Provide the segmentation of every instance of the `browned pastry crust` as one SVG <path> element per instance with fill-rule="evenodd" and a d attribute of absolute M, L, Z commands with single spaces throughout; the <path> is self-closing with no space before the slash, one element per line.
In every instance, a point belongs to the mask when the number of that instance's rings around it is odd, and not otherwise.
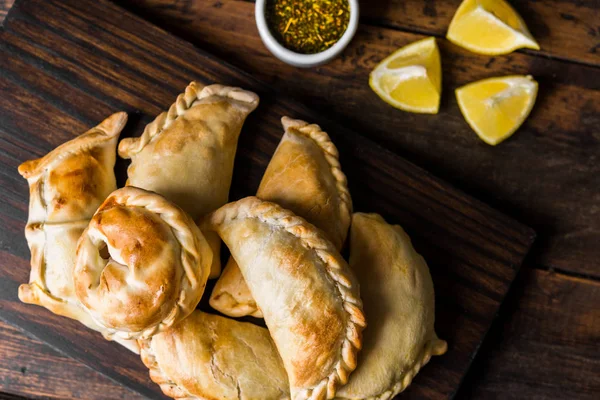
<path fill-rule="evenodd" d="M 128 185 L 138 187 L 158 193 L 182 208 L 195 219 L 227 203 L 239 135 L 246 117 L 257 107 L 259 100 L 257 94 L 237 88 L 220 85 L 202 86 L 193 81 L 170 107 L 168 111 L 162 113 L 147 126 L 140 137 L 123 139 L 119 144 L 119 156 L 133 160 L 128 170 Z M 206 238 L 215 254 L 219 254 L 220 240 L 213 234 L 209 234 Z M 221 267 L 219 256 L 213 258 L 211 278 L 219 275 Z"/>
<path fill-rule="evenodd" d="M 28 180 L 30 187 L 30 198 L 29 221 L 53 223 L 67 222 L 90 218 L 98 206 L 116 186 L 114 171 L 116 141 L 127 120 L 127 113 L 119 112 L 108 117 L 97 126 L 77 137 L 59 146 L 41 158 L 24 162 L 18 168 L 19 173 Z"/>
<path fill-rule="evenodd" d="M 148 337 L 175 324 L 191 313 L 200 301 L 208 276 L 212 259 L 212 252 L 202 234 L 188 214 L 158 194 L 129 186 L 112 193 L 100 207 L 83 233 L 78 244 L 74 278 L 76 295 L 97 323 L 108 330 L 109 334 L 126 339 Z"/>
<path fill-rule="evenodd" d="M 284 136 L 267 169 L 257 192 L 257 197 L 277 204 L 292 211 L 324 231 L 336 248 L 341 249 L 346 238 L 351 221 L 352 203 L 345 176 L 341 168 L 338 151 L 326 132 L 322 131 L 318 125 L 299 120 L 283 117 L 281 121 L 285 132 Z"/>
<path fill-rule="evenodd" d="M 423 257 L 416 252 L 409 237 L 400 226 L 388 224 L 382 217 L 376 214 L 355 213 L 352 220 L 350 247 L 350 265 L 360 281 L 365 313 L 371 322 L 369 328 L 364 332 L 363 345 L 357 369 L 353 372 L 347 385 L 341 388 L 336 397 L 340 400 L 389 400 L 409 386 L 416 374 L 430 360 L 431 356 L 445 354 L 448 344 L 437 337 L 434 329 L 435 309 L 434 289 L 428 267 Z"/>
<path fill-rule="evenodd" d="M 150 369 L 150 378 L 158 384 L 166 395 L 178 399 L 264 400 L 280 400 L 289 399 L 289 388 L 282 362 L 267 330 L 251 324 L 209 314 L 196 310 L 187 318 L 172 328 L 156 335 L 149 339 L 140 340 L 142 362 Z"/>
<path fill-rule="evenodd" d="M 106 334 L 105 330 L 94 322 L 75 296 L 73 284 L 73 270 L 75 259 L 77 241 L 97 208 L 101 203 L 116 187 L 113 168 L 115 163 L 117 139 L 127 120 L 127 113 L 120 112 L 112 115 L 97 126 L 72 140 L 61 145 L 40 159 L 25 162 L 19 166 L 19 173 L 28 180 L 30 188 L 30 201 L 28 221 L 25 232 L 31 252 L 31 268 L 30 283 L 19 286 L 19 299 L 24 302 L 43 306 L 56 314 L 75 319 L 93 329 Z"/>
<path fill-rule="evenodd" d="M 215 230 L 225 242 L 236 260 L 256 302 L 263 312 L 266 324 L 281 356 L 289 378 L 292 399 L 320 399 L 333 398 L 339 386 L 345 384 L 351 371 L 356 368 L 356 356 L 362 342 L 361 333 L 365 323 L 357 282 L 352 272 L 333 245 L 320 230 L 299 217 L 277 205 L 254 197 L 249 197 L 223 206 L 206 217 L 203 225 L 206 230 Z"/>
<path fill-rule="evenodd" d="M 329 239 L 333 242 L 337 249 L 341 249 L 346 238 L 351 219 L 352 203 L 345 176 L 341 169 L 338 151 L 327 134 L 317 125 L 283 116 L 282 121 L 285 133 L 266 170 L 257 193 L 258 198 L 276 203 L 292 211 L 324 231 Z M 234 259 L 230 258 L 211 294 L 210 303 L 212 307 L 229 316 L 237 317 L 249 315 L 262 319 L 262 313 L 253 298 Z"/>

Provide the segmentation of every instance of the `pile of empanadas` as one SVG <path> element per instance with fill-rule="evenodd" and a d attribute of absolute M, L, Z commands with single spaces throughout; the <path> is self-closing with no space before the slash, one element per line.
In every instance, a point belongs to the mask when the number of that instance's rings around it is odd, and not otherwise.
<path fill-rule="evenodd" d="M 430 356 L 443 354 L 448 346 L 434 333 L 434 291 L 428 268 L 401 227 L 389 225 L 377 214 L 352 213 L 352 202 L 334 144 L 319 126 L 283 117 L 284 134 L 265 172 L 256 196 L 227 204 L 238 138 L 246 118 L 258 105 L 258 95 L 238 88 L 191 83 L 173 105 L 147 126 L 140 138 L 121 140 L 118 155 L 131 160 L 126 187 L 117 190 L 114 172 L 118 137 L 128 118 L 125 113 L 116 113 L 91 130 L 62 145 L 40 159 L 24 162 L 18 169 L 30 185 L 30 210 L 25 234 L 31 251 L 31 281 L 19 287 L 19 299 L 74 319 L 141 354 L 152 378 L 169 397 L 184 399 L 388 399 L 405 389 Z M 210 305 L 228 318 L 196 309 L 210 278 L 218 278 L 210 297 Z M 224 241 L 231 255 L 221 274 L 220 241 Z M 262 317 L 267 328 L 228 317 Z M 350 230 L 349 264 L 339 255 Z"/>

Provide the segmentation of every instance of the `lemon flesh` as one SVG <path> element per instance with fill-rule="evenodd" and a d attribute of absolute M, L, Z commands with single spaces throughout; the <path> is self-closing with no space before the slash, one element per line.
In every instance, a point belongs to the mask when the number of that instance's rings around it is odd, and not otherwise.
<path fill-rule="evenodd" d="M 491 145 L 496 145 L 512 135 L 521 125 L 530 113 L 536 99 L 538 84 L 531 76 L 507 76 L 478 81 L 458 88 L 455 93 L 461 111 L 466 121 L 482 140 Z"/>
<path fill-rule="evenodd" d="M 435 38 L 431 37 L 410 44 L 397 50 L 377 65 L 370 75 L 370 86 L 381 99 L 396 108 L 411 112 L 434 114 L 438 113 L 441 94 L 441 60 Z"/>
<path fill-rule="evenodd" d="M 455 44 L 475 53 L 490 55 L 496 55 L 507 54 L 519 48 L 529 48 L 539 50 L 539 46 L 528 30 L 524 22 L 517 12 L 505 0 L 464 0 L 456 12 L 450 24 L 446 38 Z"/>

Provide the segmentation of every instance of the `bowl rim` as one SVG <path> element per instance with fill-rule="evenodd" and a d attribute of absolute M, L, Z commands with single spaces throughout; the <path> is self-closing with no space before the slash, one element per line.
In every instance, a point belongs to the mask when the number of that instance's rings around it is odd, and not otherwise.
<path fill-rule="evenodd" d="M 268 49 L 278 58 L 283 61 L 293 65 L 303 65 L 310 66 L 322 64 L 337 56 L 350 42 L 355 34 L 358 27 L 359 13 L 359 4 L 358 0 L 347 0 L 350 6 L 350 15 L 348 25 L 345 32 L 335 44 L 322 52 L 311 54 L 298 53 L 288 49 L 278 42 L 271 32 L 267 23 L 265 13 L 267 0 L 256 0 L 255 5 L 255 17 L 258 30 L 262 40 Z"/>

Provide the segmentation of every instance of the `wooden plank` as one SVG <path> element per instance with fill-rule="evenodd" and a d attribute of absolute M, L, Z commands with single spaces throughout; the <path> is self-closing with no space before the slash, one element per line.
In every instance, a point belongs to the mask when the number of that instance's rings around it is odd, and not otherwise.
<path fill-rule="evenodd" d="M 600 338 L 595 328 L 600 317 L 598 308 L 589 307 L 600 299 L 600 285 L 596 282 L 541 270 L 523 270 L 514 282 L 508 301 L 504 304 L 456 398 L 461 399 L 495 398 L 500 394 L 507 399 L 533 399 L 554 398 L 593 400 L 600 389 L 600 351 L 596 344 Z M 61 390 L 80 390 L 78 384 L 93 387 L 103 386 L 101 393 L 118 393 L 123 390 L 121 386 L 97 374 L 90 373 L 83 365 L 63 356 L 13 327 L 0 322 L 0 359 L 7 361 L 9 372 L 0 372 L 0 390 L 28 396 L 42 395 L 56 398 Z M 34 383 L 64 372 L 59 384 L 48 384 L 42 389 L 32 389 L 28 378 L 35 374 Z M 26 375 L 28 379 L 20 378 L 22 366 L 27 368 Z M 127 398 L 132 398 L 134 392 L 127 392 Z M 79 397 L 90 398 L 94 393 Z M 581 314 L 571 310 L 584 310 Z M 73 375 L 67 369 L 77 371 Z"/>
<path fill-rule="evenodd" d="M 462 50 L 444 40 L 439 41 L 442 54 L 444 91 L 440 113 L 434 116 L 412 114 L 393 109 L 378 98 L 368 87 L 368 74 L 377 63 L 394 50 L 423 36 L 381 28 L 362 25 L 356 37 L 343 55 L 326 66 L 303 70 L 286 65 L 274 58 L 262 44 L 255 27 L 253 5 L 244 1 L 210 2 L 199 1 L 174 3 L 170 0 L 134 0 L 135 10 L 159 25 L 248 71 L 279 89 L 332 116 L 366 136 L 422 166 L 542 232 L 533 262 L 549 267 L 599 278 L 600 240 L 600 164 L 598 157 L 600 153 L 600 82 L 597 69 L 518 53 L 503 57 L 485 58 Z M 496 147 L 490 147 L 479 140 L 463 119 L 452 92 L 460 85 L 483 78 L 509 74 L 531 74 L 540 82 L 540 93 L 532 114 L 514 137 Z"/>
<path fill-rule="evenodd" d="M 19 327 L 31 335 L 50 345 L 59 351 L 97 371 L 122 383 L 127 382 L 127 387 L 140 394 L 153 398 L 163 398 L 158 394 L 159 390 L 149 383 L 148 372 L 136 355 L 125 350 L 118 344 L 104 340 L 100 334 L 87 329 L 82 325 L 74 321 L 55 315 L 40 307 L 36 307 L 19 302 L 16 294 L 19 283 L 27 280 L 28 261 L 21 258 L 0 250 L 0 256 L 5 266 L 0 271 L 0 317 L 11 324 Z M 4 213 L 4 201 L 0 205 L 0 210 Z"/>
<path fill-rule="evenodd" d="M 519 51 L 530 55 L 570 61 L 600 67 L 600 28 L 597 24 L 600 12 L 597 0 L 580 0 L 508 1 L 521 15 L 541 47 L 539 51 L 525 49 Z M 462 0 L 360 0 L 361 21 L 365 25 L 379 26 L 409 32 L 436 36 L 440 38 L 445 37 L 450 21 Z M 117 2 L 144 10 L 150 10 L 150 14 L 166 14 L 176 13 L 183 14 L 188 21 L 197 20 L 198 16 L 195 12 L 198 8 L 213 7 L 217 8 L 230 6 L 231 1 L 179 0 L 116 0 Z M 490 59 L 486 56 L 478 55 L 481 60 Z"/>
<path fill-rule="evenodd" d="M 6 319 L 68 354 L 144 395 L 159 398 L 158 387 L 150 382 L 145 369 L 136 357 L 86 331 L 76 323 L 52 315 L 43 309 L 19 303 L 16 299 L 17 284 L 26 281 L 28 252 L 22 234 L 26 219 L 27 187 L 15 170 L 20 161 L 44 153 L 63 140 L 80 132 L 110 111 L 124 110 L 133 115 L 124 135 L 139 134 L 145 123 L 170 103 L 191 79 L 237 85 L 256 91 L 261 96 L 261 106 L 248 120 L 240 141 L 233 186 L 232 199 L 254 193 L 268 160 L 281 136 L 280 116 L 288 115 L 318 122 L 329 132 L 339 149 L 357 210 L 376 211 L 405 227 L 429 262 L 437 292 L 438 333 L 451 344 L 448 354 L 433 361 L 418 377 L 405 396 L 409 398 L 443 399 L 452 397 L 484 336 L 533 238 L 531 230 L 452 187 L 328 118 L 310 111 L 249 76 L 105 1 L 55 0 L 20 0 L 11 12 L 0 35 L 0 93 L 0 118 L 7 122 L 0 127 L 0 137 L 6 144 L 0 153 L 0 218 L 3 228 L 0 234 L 2 264 L 0 268 L 0 314 Z M 125 163 L 121 161 L 117 168 L 122 183 Z"/>
<path fill-rule="evenodd" d="M 597 306 L 600 295 L 600 283 L 546 271 L 528 269 L 524 267 L 516 280 L 507 300 L 501 309 L 500 316 L 495 322 L 457 397 L 468 399 L 479 399 L 496 398 L 500 395 L 504 399 L 597 399 L 600 392 L 600 335 L 598 328 L 600 321 L 600 310 Z"/>
<path fill-rule="evenodd" d="M 522 50 L 528 54 L 539 55 L 598 66 L 600 65 L 600 28 L 597 21 L 600 16 L 599 6 L 597 0 L 572 1 L 568 0 L 523 1 L 507 0 L 517 10 L 540 45 L 541 51 Z M 361 16 L 371 23 L 442 37 L 445 37 L 451 19 L 462 0 L 375 0 L 361 1 Z"/>
<path fill-rule="evenodd" d="M 91 400 L 134 399 L 144 398 L 128 389 L 112 381 L 79 362 L 52 349 L 39 340 L 25 334 L 22 330 L 4 322 L 0 321 L 0 377 L 0 392 L 11 392 L 31 398 L 58 399 L 87 399 Z"/>

